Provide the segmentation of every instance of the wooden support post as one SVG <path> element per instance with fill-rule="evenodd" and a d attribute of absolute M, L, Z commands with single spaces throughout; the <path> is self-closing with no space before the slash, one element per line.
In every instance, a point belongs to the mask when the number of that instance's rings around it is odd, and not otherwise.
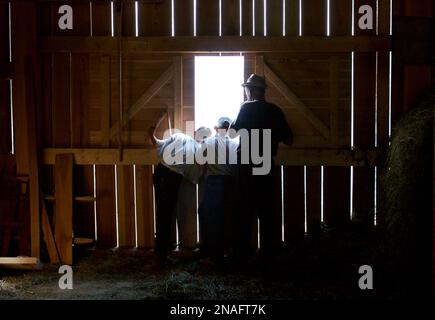
<path fill-rule="evenodd" d="M 176 208 L 176 216 L 178 220 L 178 225 L 180 248 L 194 248 L 197 243 L 197 217 L 196 194 L 196 185 L 185 179 L 183 179 L 179 189 L 178 196 L 178 200 Z"/>
<path fill-rule="evenodd" d="M 12 43 L 12 54 L 15 67 L 15 75 L 13 91 L 15 147 L 18 174 L 29 175 L 30 181 L 30 207 L 31 255 L 36 258 L 40 258 L 40 213 L 39 192 L 38 159 L 38 147 L 35 118 L 36 119 L 37 84 L 38 74 L 38 66 L 36 56 L 37 4 L 30 1 L 22 1 L 18 2 L 11 2 L 11 26 L 14 31 L 14 40 Z"/>
<path fill-rule="evenodd" d="M 135 247 L 135 216 L 134 193 L 133 166 L 117 166 L 117 175 L 118 187 L 117 191 L 118 195 L 118 219 L 119 241 L 119 247 Z"/>
<path fill-rule="evenodd" d="M 49 220 L 47 210 L 44 199 L 41 197 L 42 212 L 41 217 L 41 223 L 44 237 L 44 241 L 46 244 L 49 257 L 51 263 L 59 263 L 60 259 L 55 240 Z"/>
<path fill-rule="evenodd" d="M 137 247 L 150 248 L 154 246 L 154 207 L 153 190 L 152 167 L 150 166 L 136 166 L 136 190 L 137 222 Z"/>
<path fill-rule="evenodd" d="M 55 176 L 55 196 L 56 200 L 55 219 L 55 238 L 62 264 L 72 264 L 73 260 L 72 253 L 72 248 L 73 232 L 72 227 L 73 205 L 73 160 L 74 162 L 73 154 L 56 155 Z"/>
<path fill-rule="evenodd" d="M 307 176 L 306 179 L 306 195 L 307 199 L 306 203 L 307 207 L 307 231 L 308 235 L 318 234 L 320 232 L 321 212 L 321 167 L 315 167 L 307 166 L 306 169 Z"/>
<path fill-rule="evenodd" d="M 305 217 L 304 194 L 304 168 L 301 166 L 293 167 L 295 166 L 284 166 L 284 204 L 285 214 L 284 218 L 285 238 L 285 242 L 290 244 L 294 241 L 303 238 L 305 233 Z"/>
<path fill-rule="evenodd" d="M 101 247 L 116 247 L 116 223 L 115 200 L 115 175 L 113 161 L 110 165 L 96 165 L 96 192 L 97 200 L 96 204 L 97 216 L 97 245 Z M 110 128 L 111 112 L 110 108 L 111 104 L 110 67 L 110 60 L 108 56 L 103 56 L 101 67 L 102 83 L 101 100 L 103 104 L 102 106 L 101 129 L 103 134 L 102 141 L 102 146 L 106 148 L 110 146 Z M 96 164 L 97 162 L 92 162 Z"/>

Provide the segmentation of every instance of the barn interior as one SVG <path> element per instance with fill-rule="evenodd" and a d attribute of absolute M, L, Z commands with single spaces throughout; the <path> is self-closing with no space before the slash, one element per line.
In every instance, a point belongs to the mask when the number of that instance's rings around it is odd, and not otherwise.
<path fill-rule="evenodd" d="M 0 299 L 286 299 L 303 300 L 427 298 L 435 295 L 434 146 L 434 101 L 435 75 L 433 42 L 435 4 L 429 0 L 91 0 L 0 1 Z M 172 233 L 174 248 L 167 266 L 157 264 L 153 254 L 155 235 L 155 195 L 152 176 L 159 159 L 147 133 L 162 112 L 167 112 L 170 120 L 165 127 L 187 132 L 201 125 L 213 126 L 219 116 L 236 117 L 244 97 L 241 83 L 254 73 L 265 77 L 268 87 L 265 98 L 281 108 L 294 134 L 294 146 L 281 146 L 274 165 L 275 177 L 275 243 L 279 253 L 266 265 L 255 257 L 242 269 L 229 260 L 218 266 L 197 257 L 199 237 L 198 207 L 201 186 L 184 181 Z M 64 290 L 58 286 L 61 265 L 70 265 L 74 273 L 74 290 Z M 374 290 L 360 290 L 360 266 L 370 266 L 375 278 Z M 252 229 L 252 249 L 261 248 L 261 224 Z M 229 239 L 231 231 L 222 239 L 229 251 Z"/>

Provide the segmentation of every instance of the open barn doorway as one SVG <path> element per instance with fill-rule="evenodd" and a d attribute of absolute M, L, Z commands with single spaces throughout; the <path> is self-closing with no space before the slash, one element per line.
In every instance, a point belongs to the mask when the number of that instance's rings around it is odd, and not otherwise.
<path fill-rule="evenodd" d="M 240 106 L 244 98 L 243 89 L 241 85 L 244 80 L 244 56 L 195 56 L 195 127 L 205 126 L 213 129 L 219 118 L 224 116 L 234 120 L 238 113 Z"/>

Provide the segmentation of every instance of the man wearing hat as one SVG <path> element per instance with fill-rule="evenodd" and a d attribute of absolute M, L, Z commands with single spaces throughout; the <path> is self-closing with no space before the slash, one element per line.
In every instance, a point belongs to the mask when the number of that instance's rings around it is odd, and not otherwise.
<path fill-rule="evenodd" d="M 277 106 L 266 101 L 265 94 L 267 86 L 264 78 L 253 73 L 243 85 L 248 100 L 242 104 L 237 118 L 230 128 L 236 131 L 246 129 L 251 137 L 251 129 L 259 129 L 260 137 L 263 137 L 262 130 L 269 129 L 271 133 L 271 157 L 272 169 L 267 175 L 253 175 L 252 168 L 256 166 L 251 162 L 247 164 L 240 164 L 240 145 L 238 151 L 239 165 L 238 163 L 237 183 L 240 194 L 236 220 L 238 230 L 234 248 L 236 257 L 244 257 L 249 251 L 249 243 L 254 222 L 258 216 L 260 223 L 260 252 L 266 257 L 279 248 L 281 238 L 280 234 L 274 234 L 274 228 L 276 216 L 274 207 L 275 195 L 275 180 L 273 166 L 273 158 L 277 153 L 280 141 L 289 146 L 293 144 L 293 134 L 281 109 Z M 263 153 L 263 143 L 269 143 L 260 139 L 259 147 L 260 153 Z M 250 147 L 252 150 L 252 138 Z"/>

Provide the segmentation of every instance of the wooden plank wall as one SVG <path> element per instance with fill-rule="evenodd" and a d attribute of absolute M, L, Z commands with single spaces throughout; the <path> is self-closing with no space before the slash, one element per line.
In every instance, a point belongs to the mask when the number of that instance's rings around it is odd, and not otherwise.
<path fill-rule="evenodd" d="M 181 83 L 168 82 L 122 130 L 121 145 L 117 135 L 111 135 L 110 130 L 173 63 L 174 54 L 122 54 L 122 80 L 119 73 L 120 63 L 118 53 L 69 54 L 63 53 L 41 54 L 42 74 L 41 135 L 43 147 L 120 147 L 139 148 L 150 147 L 146 130 L 163 110 L 168 110 L 174 124 L 174 114 L 182 114 L 182 127 L 194 119 L 194 55 L 183 54 Z M 283 1 L 242 0 L 242 13 L 239 0 L 222 0 L 221 25 L 219 19 L 219 0 L 197 1 L 196 25 L 194 25 L 193 0 L 175 1 L 173 31 L 171 24 L 171 0 L 158 3 L 138 3 L 137 18 L 134 2 L 128 2 L 123 5 L 122 20 L 114 7 L 114 35 L 135 36 L 194 36 L 216 36 L 221 35 L 291 36 L 325 36 L 327 31 L 326 0 L 303 0 L 301 9 L 298 0 L 286 0 L 283 15 Z M 323 137 L 300 111 L 289 103 L 277 88 L 269 86 L 268 99 L 282 107 L 294 132 L 296 148 L 349 148 L 351 143 L 351 52 L 329 54 L 316 53 L 296 54 L 266 54 L 261 58 L 252 54 L 245 56 L 245 78 L 254 72 L 263 73 L 265 63 L 302 102 L 330 131 L 330 137 Z M 74 205 L 74 231 L 77 235 L 97 238 L 97 244 L 103 247 L 152 247 L 154 238 L 154 210 L 151 166 L 133 166 L 97 165 L 94 172 L 93 166 L 75 168 L 74 181 L 74 195 L 93 195 L 96 189 L 96 227 L 94 223 L 94 202 Z M 349 221 L 351 208 L 350 193 L 351 169 L 343 167 L 330 167 L 276 166 L 276 232 L 278 246 L 284 229 L 284 241 L 289 242 L 319 231 L 322 211 L 324 222 L 333 227 L 339 227 Z M 377 55 L 373 52 L 355 54 L 354 145 L 363 149 L 375 146 L 375 125 L 378 131 L 377 144 L 385 144 L 388 137 L 388 54 Z M 75 27 L 73 31 L 60 31 L 57 27 L 57 4 L 40 3 L 40 34 L 64 36 L 112 36 L 111 3 L 95 1 L 90 4 L 85 2 L 73 3 Z M 356 215 L 369 223 L 374 222 L 370 215 L 374 205 L 374 168 L 354 168 L 353 208 Z M 196 191 L 193 185 L 188 185 L 182 196 L 186 201 L 178 211 L 180 246 L 189 248 L 196 245 Z M 346 0 L 330 0 L 330 36 L 350 35 L 352 17 L 351 2 Z M 43 169 L 45 192 L 54 192 L 53 168 Z M 379 12 L 384 17 L 389 15 L 388 1 L 380 0 Z M 378 34 L 388 34 L 389 28 L 382 19 Z M 176 97 L 181 98 L 182 109 L 175 111 Z M 254 229 L 252 245 L 257 246 L 258 234 Z M 122 111 L 120 107 L 120 90 L 122 90 Z M 376 0 L 369 0 L 374 9 Z M 355 8 L 364 2 L 357 0 Z M 183 92 L 174 92 L 179 86 Z M 267 7 L 264 22 L 265 2 Z"/>
<path fill-rule="evenodd" d="M 0 154 L 9 154 L 12 150 L 11 124 L 10 103 L 10 81 L 5 79 L 0 79 Z M 3 1 L 0 5 L 0 63 L 9 63 L 9 54 L 10 50 L 9 45 L 9 4 Z"/>

